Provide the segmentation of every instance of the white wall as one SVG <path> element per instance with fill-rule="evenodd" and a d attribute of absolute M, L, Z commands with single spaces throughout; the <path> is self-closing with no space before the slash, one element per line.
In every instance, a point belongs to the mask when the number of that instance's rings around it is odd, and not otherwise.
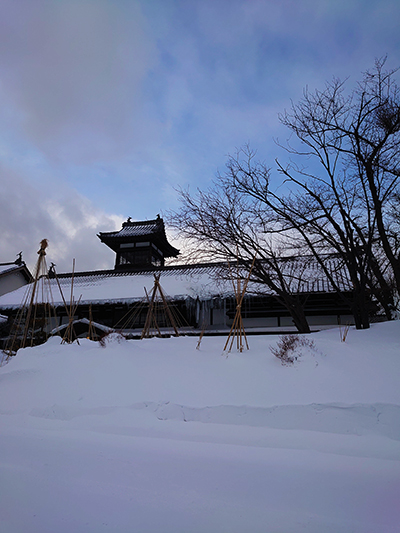
<path fill-rule="evenodd" d="M 22 286 L 27 284 L 26 278 L 24 276 L 20 271 L 16 272 L 11 271 L 7 273 L 0 277 L 0 296 L 7 293 L 17 289 Z"/>

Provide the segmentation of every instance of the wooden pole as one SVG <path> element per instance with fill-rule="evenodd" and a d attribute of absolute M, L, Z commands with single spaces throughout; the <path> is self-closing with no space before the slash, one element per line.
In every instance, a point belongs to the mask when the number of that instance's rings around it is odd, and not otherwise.
<path fill-rule="evenodd" d="M 241 309 L 244 298 L 253 268 L 255 263 L 256 255 L 255 255 L 252 262 L 248 275 L 242 287 L 239 272 L 238 259 L 237 262 L 237 269 L 236 286 L 234 281 L 233 282 L 236 304 L 236 309 L 234 319 L 223 351 L 226 351 L 229 344 L 228 354 L 231 350 L 236 337 L 236 347 L 239 352 L 243 352 L 243 338 L 245 342 L 246 348 L 249 349 L 247 338 L 244 327 Z M 229 262 L 228 266 L 231 273 L 231 279 L 234 280 Z"/>
<path fill-rule="evenodd" d="M 161 331 L 158 325 L 157 320 L 155 309 L 156 305 L 156 299 L 157 293 L 163 303 L 165 315 L 174 331 L 176 336 L 179 336 L 179 332 L 176 323 L 161 286 L 159 281 L 160 275 L 154 274 L 154 284 L 151 295 L 148 312 L 146 318 L 145 325 L 142 332 L 141 339 L 150 335 L 151 324 L 154 324 L 155 329 L 157 329 L 159 335 L 161 338 Z"/>

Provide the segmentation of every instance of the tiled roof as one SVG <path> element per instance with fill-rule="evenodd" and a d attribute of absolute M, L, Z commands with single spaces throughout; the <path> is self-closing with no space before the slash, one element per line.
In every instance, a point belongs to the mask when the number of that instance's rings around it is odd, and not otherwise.
<path fill-rule="evenodd" d="M 155 220 L 147 221 L 131 222 L 127 222 L 123 223 L 121 230 L 113 232 L 101 233 L 101 235 L 106 235 L 109 237 L 123 237 L 142 236 L 154 234 L 159 233 L 164 231 L 164 227 L 163 223 L 161 219 L 157 219 Z"/>
<path fill-rule="evenodd" d="M 226 268 L 226 263 L 209 263 L 201 263 L 180 265 L 176 265 L 160 267 L 150 267 L 136 268 L 133 270 L 100 270 L 81 272 L 75 272 L 74 275 L 75 278 L 85 277 L 89 279 L 109 277 L 122 277 L 144 275 L 153 276 L 153 274 L 160 274 L 162 277 L 167 276 L 182 275 L 211 274 L 209 273 L 217 274 L 221 268 Z M 57 275 L 59 279 L 71 277 L 71 273 L 58 273 Z"/>
<path fill-rule="evenodd" d="M 232 278 L 226 263 L 203 263 L 201 264 L 170 266 L 157 269 L 144 269 L 133 271 L 106 270 L 74 273 L 74 298 L 76 303 L 81 296 L 80 304 L 95 303 L 105 303 L 130 302 L 142 299 L 144 295 L 144 286 L 149 292 L 154 284 L 153 274 L 159 274 L 161 284 L 166 294 L 173 298 L 184 298 L 188 297 L 203 299 L 232 296 L 234 292 Z M 298 261 L 300 269 L 296 268 L 297 258 L 285 261 L 287 267 L 288 283 L 294 293 L 314 293 L 319 292 L 330 293 L 334 290 L 319 265 L 314 261 L 309 260 L 304 269 L 304 260 Z M 331 272 L 341 291 L 352 291 L 352 286 L 346 271 L 337 259 L 329 257 Z M 27 286 L 0 297 L 0 309 L 18 307 L 23 299 Z M 71 285 L 72 273 L 64 273 L 57 276 L 66 300 L 69 298 Z M 266 286 L 259 283 L 250 283 L 248 287 L 248 294 L 258 294 L 271 295 L 272 291 Z M 50 282 L 53 301 L 57 305 L 62 305 L 62 300 L 56 279 L 52 278 Z"/>
<path fill-rule="evenodd" d="M 158 246 L 162 248 L 165 257 L 174 257 L 179 254 L 179 250 L 175 248 L 168 242 L 165 230 L 163 219 L 159 218 L 147 221 L 132 221 L 129 219 L 122 224 L 122 230 L 111 232 L 100 232 L 98 235 L 101 241 L 116 251 L 115 247 L 121 242 L 125 242 L 131 238 L 141 241 L 148 239 L 156 242 Z"/>

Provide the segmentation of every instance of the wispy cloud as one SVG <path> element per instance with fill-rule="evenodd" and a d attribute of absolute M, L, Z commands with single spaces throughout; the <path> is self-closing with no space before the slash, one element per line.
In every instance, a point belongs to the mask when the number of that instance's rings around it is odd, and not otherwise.
<path fill-rule="evenodd" d="M 154 45 L 147 36 L 146 25 L 137 2 L 133 1 L 124 5 L 103 0 L 74 0 L 59 2 L 21 0 L 17 2 L 5 0 L 2 4 L 0 21 L 0 68 L 2 75 L 1 95 L 3 103 L 18 109 L 18 126 L 31 143 L 50 158 L 86 163 L 106 157 L 116 157 L 126 154 L 134 142 L 143 142 L 150 131 L 144 128 L 142 82 L 154 60 Z M 134 118 L 140 116 L 139 127 Z"/>
<path fill-rule="evenodd" d="M 390 67 L 398 67 L 400 4 L 395 0 L 374 2 L 367 0 L 199 0 L 128 0 L 3 0 L 0 4 L 0 147 L 1 221 L 7 228 L 0 240 L 0 260 L 7 260 L 21 249 L 36 248 L 35 242 L 47 235 L 55 243 L 59 263 L 71 255 L 85 254 L 84 240 L 97 243 L 88 249 L 81 268 L 97 268 L 109 261 L 94 232 L 111 228 L 119 217 L 149 218 L 176 205 L 175 185 L 206 187 L 219 169 L 223 171 L 227 155 L 247 142 L 259 150 L 260 157 L 271 163 L 278 154 L 272 137 L 286 137 L 276 115 L 301 97 L 304 86 L 320 87 L 335 75 L 354 84 L 364 70 L 372 66 L 375 58 L 388 54 Z M 32 221 L 28 224 L 19 223 L 19 217 Z"/>
<path fill-rule="evenodd" d="M 102 244 L 96 236 L 99 231 L 110 231 L 120 227 L 123 217 L 108 214 L 97 208 L 85 197 L 54 179 L 50 181 L 46 176 L 37 187 L 13 170 L 0 167 L 0 179 L 2 184 L 6 184 L 5 193 L 0 195 L 0 225 L 2 232 L 0 243 L 0 256 L 3 261 L 13 261 L 19 252 L 23 251 L 23 258 L 32 269 L 37 259 L 36 252 L 42 239 L 49 239 L 48 261 L 56 263 L 58 272 L 71 270 L 72 258 L 76 259 L 77 268 L 81 270 L 90 269 L 113 268 L 114 254 Z"/>

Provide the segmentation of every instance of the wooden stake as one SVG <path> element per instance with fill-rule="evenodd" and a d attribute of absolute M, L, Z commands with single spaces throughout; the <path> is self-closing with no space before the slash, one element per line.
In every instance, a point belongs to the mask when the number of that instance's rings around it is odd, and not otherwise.
<path fill-rule="evenodd" d="M 154 274 L 154 284 L 151 295 L 148 312 L 146 318 L 145 324 L 141 335 L 141 339 L 145 338 L 150 336 L 150 331 L 152 323 L 157 330 L 160 337 L 161 337 L 161 332 L 157 322 L 155 309 L 156 297 L 158 293 L 162 301 L 164 306 L 164 310 L 174 331 L 177 337 L 179 334 L 177 326 L 166 299 L 163 291 L 159 282 L 160 275 Z"/>
<path fill-rule="evenodd" d="M 226 342 L 223 350 L 225 353 L 229 344 L 228 354 L 232 349 L 235 338 L 238 352 L 243 352 L 243 338 L 245 342 L 246 348 L 249 349 L 247 338 L 244 327 L 241 310 L 242 305 L 247 288 L 250 279 L 251 273 L 255 263 L 256 256 L 255 254 L 248 274 L 242 289 L 239 273 L 239 267 L 237 264 L 237 275 L 236 286 L 234 282 L 234 276 L 231 276 L 233 283 L 236 302 L 236 310 L 233 322 Z M 230 266 L 228 262 L 228 266 L 231 272 Z"/>
<path fill-rule="evenodd" d="M 41 317 L 40 328 L 41 332 L 47 336 L 48 331 L 45 331 L 45 327 L 50 325 L 51 313 L 51 305 L 54 309 L 54 301 L 52 300 L 51 287 L 48 275 L 45 256 L 48 245 L 47 239 L 43 239 L 40 244 L 39 255 L 35 269 L 33 282 L 27 285 L 23 301 L 19 310 L 15 318 L 5 352 L 8 360 L 11 355 L 14 355 L 19 348 L 26 347 L 29 335 L 31 335 L 30 346 L 39 339 L 35 330 L 38 315 L 38 305 L 42 307 L 43 315 Z M 38 303 L 38 294 L 40 286 L 41 281 L 42 292 L 41 297 L 41 303 Z M 45 291 L 45 285 L 46 281 L 48 285 Z"/>

